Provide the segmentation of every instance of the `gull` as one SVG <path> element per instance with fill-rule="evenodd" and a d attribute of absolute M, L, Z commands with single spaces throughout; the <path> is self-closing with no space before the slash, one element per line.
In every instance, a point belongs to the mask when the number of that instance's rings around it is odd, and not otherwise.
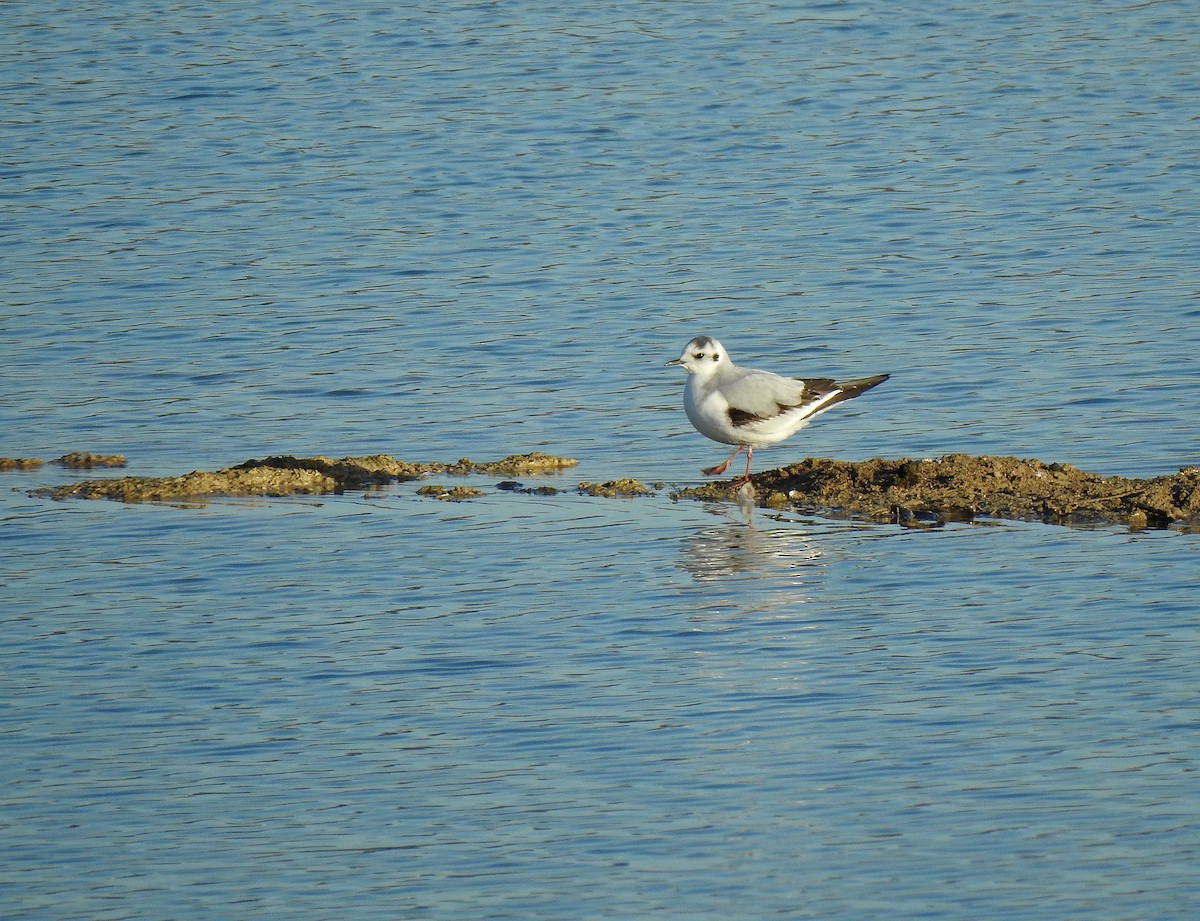
<path fill-rule="evenodd" d="M 795 379 L 734 364 L 719 341 L 709 336 L 698 336 L 687 344 L 679 358 L 665 363 L 680 366 L 688 373 L 684 394 L 685 411 L 695 429 L 707 438 L 738 447 L 723 463 L 702 471 L 709 476 L 723 474 L 737 455 L 746 450 L 746 472 L 738 481 L 748 484 L 753 450 L 777 443 L 793 435 L 813 418 L 837 404 L 857 397 L 888 379 L 890 375 L 884 374 L 843 382 L 827 378 Z"/>

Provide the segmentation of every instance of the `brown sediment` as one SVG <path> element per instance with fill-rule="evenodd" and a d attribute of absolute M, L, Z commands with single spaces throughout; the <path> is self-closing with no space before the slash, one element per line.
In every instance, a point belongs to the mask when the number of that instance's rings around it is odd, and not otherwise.
<path fill-rule="evenodd" d="M 557 487 L 544 485 L 535 487 L 526 487 L 521 482 L 513 480 L 507 480 L 496 484 L 496 489 L 503 491 L 512 492 L 529 495 L 546 496 L 550 496 L 557 495 L 560 491 Z"/>
<path fill-rule="evenodd" d="M 29 471 L 38 469 L 44 465 L 44 462 L 35 458 L 14 458 L 0 457 L 0 471 Z"/>
<path fill-rule="evenodd" d="M 337 481 L 316 469 L 308 468 L 285 468 L 265 466 L 229 468 L 212 472 L 200 471 L 174 477 L 124 477 L 117 479 L 83 481 L 34 491 L 34 495 L 57 499 L 77 498 L 90 499 L 109 499 L 130 503 L 193 500 L 211 497 L 256 496 L 280 496 L 298 494 L 320 494 L 338 491 Z"/>
<path fill-rule="evenodd" d="M 534 452 L 526 454 L 511 455 L 497 462 L 483 465 L 475 465 L 478 469 L 468 471 L 495 475 L 533 475 L 556 472 L 578 465 L 577 460 L 549 455 L 541 452 Z M 459 463 L 470 463 L 463 461 Z"/>
<path fill-rule="evenodd" d="M 35 490 L 33 495 L 57 499 L 78 498 L 141 502 L 192 500 L 214 497 L 269 496 L 336 493 L 349 489 L 369 489 L 400 481 L 412 480 L 431 473 L 464 474 L 536 474 L 565 469 L 576 464 L 575 460 L 536 453 L 512 456 L 491 463 L 477 463 L 465 458 L 453 463 L 418 463 L 398 460 L 388 455 L 376 455 L 335 460 L 325 457 L 272 456 L 212 472 L 198 471 L 179 476 L 163 477 L 130 477 L 90 480 Z"/>
<path fill-rule="evenodd" d="M 1066 464 L 1049 464 L 1033 459 L 955 454 L 928 460 L 886 459 L 852 462 L 816 458 L 751 477 L 758 506 L 921 526 L 985 518 L 1019 519 L 1071 525 L 1123 524 L 1133 528 L 1176 528 L 1200 532 L 1200 467 L 1185 467 L 1176 474 L 1147 479 L 1095 475 Z M 127 502 L 190 501 L 213 497 L 308 495 L 372 489 L 433 474 L 520 476 L 558 472 L 575 465 L 577 461 L 536 452 L 480 464 L 465 458 L 452 463 L 415 463 L 384 455 L 345 458 L 273 456 L 212 472 L 197 471 L 180 476 L 96 479 L 34 490 L 33 495 L 52 498 L 110 499 Z M 575 489 L 589 496 L 632 497 L 653 495 L 655 490 L 632 478 L 597 483 L 581 482 Z M 733 502 L 737 497 L 735 480 L 678 490 L 671 497 Z M 473 488 L 430 486 L 421 493 L 457 501 L 483 494 Z M 495 488 L 527 494 L 551 495 L 559 491 L 550 485 L 530 488 L 508 478 Z M 38 461 L 18 458 L 0 462 L 0 469 L 37 469 Z"/>
<path fill-rule="evenodd" d="M 438 484 L 431 484 L 421 487 L 416 491 L 418 495 L 429 496 L 444 501 L 451 501 L 458 502 L 486 495 L 485 491 L 471 487 L 461 486 L 450 487 Z"/>
<path fill-rule="evenodd" d="M 1189 530 L 1200 530 L 1200 468 L 1188 467 L 1174 474 L 1145 480 L 1088 473 L 1067 464 L 1047 464 L 1039 460 L 954 454 L 931 460 L 877 459 L 857 463 L 813 458 L 799 464 L 754 475 L 752 479 L 760 505 L 915 525 L 934 525 L 952 521 L 967 521 L 980 517 L 1027 520 L 1070 525 L 1124 524 L 1134 528 L 1180 526 Z M 678 491 L 677 497 L 729 500 L 734 496 L 733 483 L 726 482 Z"/>
<path fill-rule="evenodd" d="M 66 454 L 49 462 L 71 469 L 87 469 L 99 467 L 109 468 L 122 467 L 126 466 L 127 461 L 125 455 L 102 455 L 76 451 Z"/>
<path fill-rule="evenodd" d="M 47 463 L 61 466 L 70 469 L 111 468 L 126 466 L 127 461 L 125 455 L 103 455 L 87 452 L 75 451 L 63 455 L 48 462 L 35 458 L 0 458 L 0 471 L 26 471 L 39 469 Z"/>
<path fill-rule="evenodd" d="M 619 497 L 632 497 L 653 495 L 652 491 L 635 479 L 629 478 L 599 483 L 581 482 L 577 488 L 581 492 L 590 496 L 614 498 Z"/>

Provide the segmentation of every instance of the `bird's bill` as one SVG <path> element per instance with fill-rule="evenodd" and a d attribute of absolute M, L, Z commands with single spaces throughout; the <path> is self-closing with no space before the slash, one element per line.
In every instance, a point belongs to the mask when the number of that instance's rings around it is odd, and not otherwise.
<path fill-rule="evenodd" d="M 665 366 L 672 366 L 681 364 L 682 359 L 678 358 L 665 362 Z"/>

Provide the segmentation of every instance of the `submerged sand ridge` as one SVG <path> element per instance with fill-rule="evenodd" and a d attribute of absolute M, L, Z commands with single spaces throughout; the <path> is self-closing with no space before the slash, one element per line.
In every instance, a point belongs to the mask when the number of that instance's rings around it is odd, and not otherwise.
<path fill-rule="evenodd" d="M 1068 465 L 1019 458 L 954 454 L 934 459 L 877 459 L 855 462 L 816 458 L 753 475 L 754 503 L 764 507 L 917 526 L 935 526 L 950 521 L 968 521 L 978 517 L 1030 520 L 1069 525 L 1125 524 L 1133 528 L 1174 528 L 1200 532 L 1200 467 L 1187 467 L 1172 475 L 1143 479 L 1091 474 Z M 576 465 L 576 460 L 535 452 L 484 463 L 463 459 L 452 463 L 403 461 L 386 454 L 346 458 L 273 456 L 214 471 L 195 471 L 179 476 L 94 479 L 34 490 L 32 495 L 56 499 L 108 499 L 126 502 L 185 502 L 217 497 L 310 495 L 373 489 L 434 474 L 502 476 L 495 490 L 545 496 L 560 491 L 547 485 L 529 489 L 511 478 L 562 472 Z M 664 486 L 649 487 L 625 477 L 602 483 L 581 483 L 574 489 L 587 496 L 632 497 L 653 495 Z M 735 480 L 673 490 L 671 498 L 729 502 L 738 497 Z M 486 497 L 486 489 L 438 486 L 423 487 L 421 494 L 452 502 Z M 32 470 L 27 458 L 7 467 L 0 457 L 0 469 Z"/>

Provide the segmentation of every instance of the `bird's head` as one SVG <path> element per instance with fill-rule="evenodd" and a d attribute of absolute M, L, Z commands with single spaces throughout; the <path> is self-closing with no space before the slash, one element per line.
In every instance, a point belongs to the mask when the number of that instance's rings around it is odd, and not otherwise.
<path fill-rule="evenodd" d="M 679 365 L 689 374 L 698 374 L 704 377 L 710 376 L 729 361 L 721 343 L 715 339 L 707 336 L 700 336 L 691 340 L 685 347 L 679 358 L 666 362 L 666 365 Z"/>

